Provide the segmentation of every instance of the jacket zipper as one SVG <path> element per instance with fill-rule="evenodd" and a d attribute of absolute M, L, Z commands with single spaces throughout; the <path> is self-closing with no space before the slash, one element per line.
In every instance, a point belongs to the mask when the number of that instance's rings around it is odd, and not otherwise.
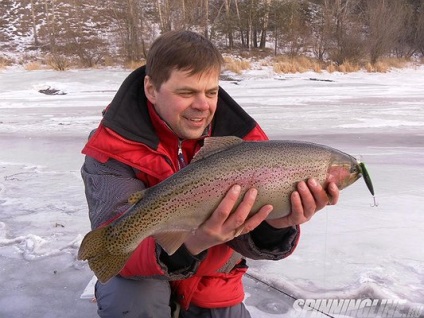
<path fill-rule="evenodd" d="M 179 169 L 181 169 L 185 167 L 187 165 L 184 158 L 182 150 L 182 142 L 180 139 L 178 142 L 178 152 L 177 150 L 178 163 Z"/>

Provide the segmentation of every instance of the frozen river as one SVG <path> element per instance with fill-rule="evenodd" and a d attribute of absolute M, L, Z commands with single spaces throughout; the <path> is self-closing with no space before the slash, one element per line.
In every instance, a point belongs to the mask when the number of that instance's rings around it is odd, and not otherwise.
<path fill-rule="evenodd" d="M 358 299 L 362 298 L 400 300 L 403 305 L 399 314 L 417 313 L 416 318 L 424 313 L 424 271 L 424 140 L 424 67 L 381 74 L 358 73 L 348 74 L 308 73 L 289 75 L 275 75 L 265 70 L 248 72 L 235 81 L 222 81 L 221 85 L 258 121 L 271 138 L 307 140 L 332 146 L 361 158 L 367 165 L 373 181 L 379 207 L 371 208 L 372 198 L 361 180 L 342 192 L 339 204 L 325 209 L 303 226 L 301 240 L 294 254 L 282 261 L 249 261 L 251 275 L 264 283 L 255 283 L 248 278 L 246 303 L 255 317 L 293 317 L 294 311 L 289 299 L 325 298 Z M 80 298 L 81 293 L 92 276 L 87 264 L 75 259 L 81 239 L 89 229 L 86 204 L 79 170 L 84 159 L 80 152 L 90 131 L 96 127 L 101 117 L 101 110 L 109 103 L 128 71 L 118 70 L 86 70 L 61 72 L 9 69 L 0 71 L 0 317 L 95 317 L 96 305 Z M 43 95 L 38 90 L 49 88 L 59 89 L 59 95 Z M 354 312 L 346 312 L 345 316 L 356 317 Z"/>

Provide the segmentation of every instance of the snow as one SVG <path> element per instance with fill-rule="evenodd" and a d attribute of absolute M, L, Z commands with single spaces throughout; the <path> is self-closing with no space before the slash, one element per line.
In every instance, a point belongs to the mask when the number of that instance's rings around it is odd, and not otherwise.
<path fill-rule="evenodd" d="M 221 85 L 259 122 L 271 138 L 307 140 L 332 146 L 359 157 L 366 163 L 375 187 L 378 207 L 371 207 L 372 199 L 362 179 L 342 192 L 339 204 L 322 210 L 308 223 L 303 225 L 300 243 L 292 255 L 281 261 L 249 261 L 249 275 L 263 281 L 255 283 L 248 277 L 246 302 L 254 317 L 290 317 L 296 314 L 291 303 L 283 301 L 284 296 L 279 290 L 295 298 L 392 299 L 404 301 L 406 309 L 424 305 L 424 185 L 424 67 L 416 67 L 383 73 L 310 73 L 278 75 L 267 69 L 248 71 L 231 81 L 222 81 Z M 102 110 L 110 101 L 129 71 L 119 69 L 56 71 L 26 71 L 14 66 L 0 72 L 0 317 L 96 317 L 96 305 L 79 297 L 93 276 L 86 263 L 75 259 L 81 239 L 89 229 L 89 224 L 83 186 L 79 171 L 84 157 L 80 153 L 88 134 L 100 122 Z M 43 95 L 38 90 L 57 89 L 63 95 Z"/>

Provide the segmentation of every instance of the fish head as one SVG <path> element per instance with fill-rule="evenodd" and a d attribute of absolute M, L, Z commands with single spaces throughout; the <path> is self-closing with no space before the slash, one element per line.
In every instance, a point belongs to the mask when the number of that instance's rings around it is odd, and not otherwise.
<path fill-rule="evenodd" d="M 327 183 L 334 182 L 338 187 L 340 191 L 352 184 L 362 176 L 360 164 L 358 160 L 352 156 L 341 152 L 332 154 L 332 159 L 330 160 L 330 164 L 327 171 Z"/>

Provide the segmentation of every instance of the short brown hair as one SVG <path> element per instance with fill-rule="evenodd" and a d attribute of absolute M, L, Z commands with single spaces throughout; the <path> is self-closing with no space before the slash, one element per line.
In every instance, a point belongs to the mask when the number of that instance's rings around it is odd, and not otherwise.
<path fill-rule="evenodd" d="M 178 70 L 189 71 L 191 75 L 198 74 L 208 71 L 216 71 L 220 73 L 223 62 L 223 57 L 216 47 L 205 37 L 197 33 L 190 31 L 171 31 L 163 34 L 154 41 L 147 55 L 146 68 L 146 73 L 151 79 L 156 89 L 159 89 L 162 83 L 166 82 L 174 69 Z"/>

